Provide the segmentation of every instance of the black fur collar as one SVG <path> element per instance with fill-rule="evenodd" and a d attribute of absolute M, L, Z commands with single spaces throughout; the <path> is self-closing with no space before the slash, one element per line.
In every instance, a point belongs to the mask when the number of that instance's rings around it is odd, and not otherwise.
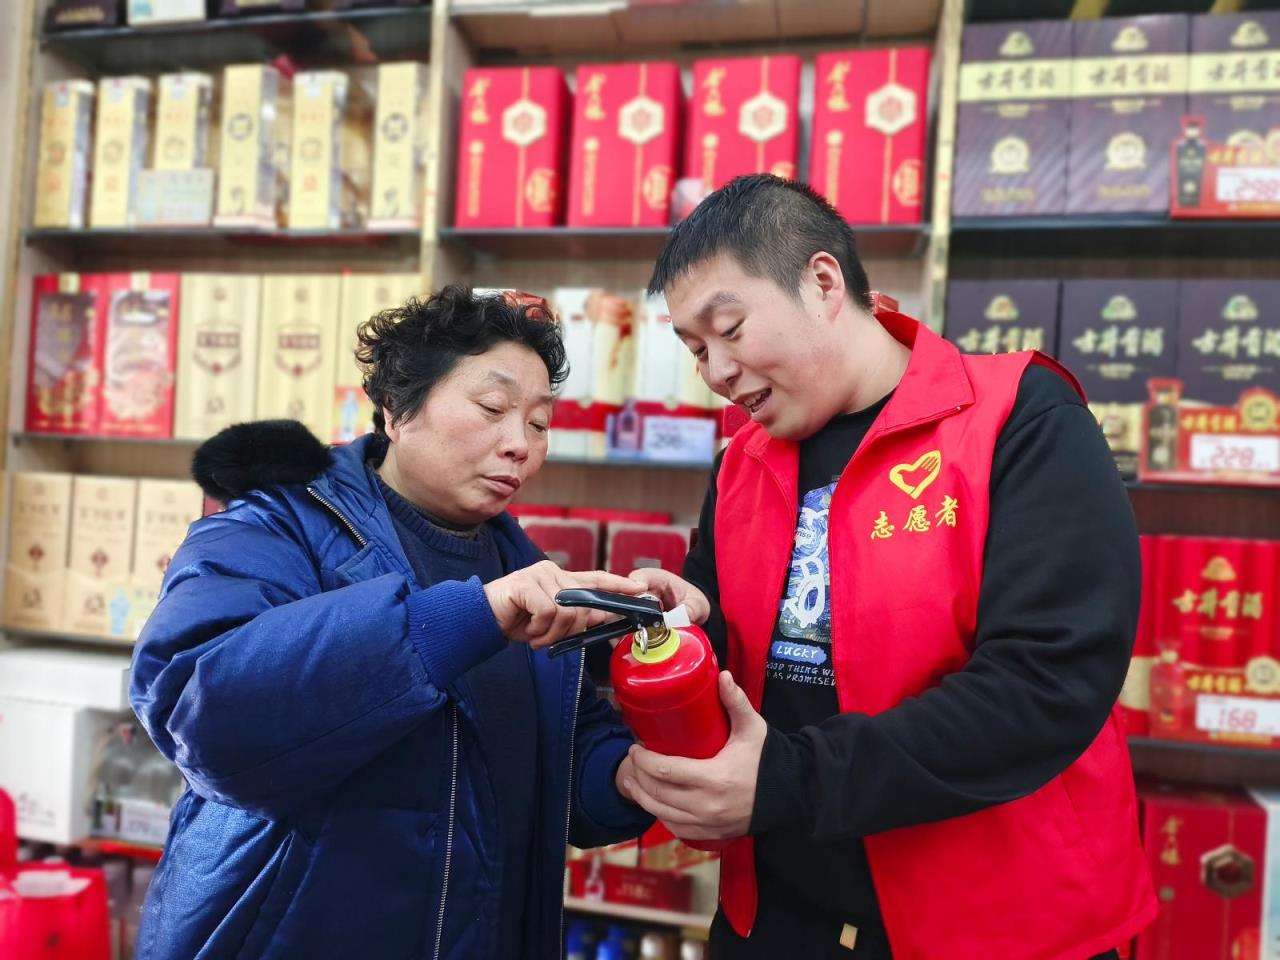
<path fill-rule="evenodd" d="M 221 502 L 240 496 L 250 490 L 277 484 L 308 483 L 329 466 L 329 448 L 312 434 L 300 421 L 280 419 L 236 424 L 226 428 L 202 444 L 195 452 L 191 467 L 193 477 L 207 495 Z"/>

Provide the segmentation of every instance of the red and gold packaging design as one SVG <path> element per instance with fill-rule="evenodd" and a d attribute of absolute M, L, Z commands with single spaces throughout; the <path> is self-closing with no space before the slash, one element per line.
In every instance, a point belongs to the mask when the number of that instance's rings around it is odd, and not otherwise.
<path fill-rule="evenodd" d="M 179 274 L 107 274 L 108 302 L 103 365 L 102 409 L 100 429 L 104 435 L 154 438 L 166 438 L 172 436 L 180 279 Z"/>
<path fill-rule="evenodd" d="M 600 856 L 590 856 L 569 862 L 570 891 L 573 896 L 676 912 L 687 912 L 691 905 L 693 878 L 687 874 L 607 863 Z"/>
<path fill-rule="evenodd" d="M 101 379 L 105 321 L 107 312 L 105 278 L 100 275 L 65 274 L 36 276 L 33 283 L 33 312 L 27 379 L 26 429 L 31 432 L 93 434 L 98 431 L 100 420 Z"/>
<path fill-rule="evenodd" d="M 1151 600 L 1155 593 L 1158 580 L 1157 555 L 1159 538 L 1143 534 L 1140 538 L 1142 573 L 1142 602 L 1129 670 L 1119 698 L 1118 709 L 1126 733 L 1131 736 L 1146 736 L 1150 731 L 1150 691 L 1151 675 L 1157 653 L 1153 623 L 1153 607 Z"/>
<path fill-rule="evenodd" d="M 604 457 L 606 453 L 606 432 L 610 417 L 617 414 L 630 393 L 634 369 L 634 304 L 628 299 L 605 290 L 588 288 L 558 288 L 554 293 L 555 310 L 560 319 L 570 371 L 558 394 L 552 418 L 549 448 L 553 456 Z"/>
<path fill-rule="evenodd" d="M 598 564 L 600 532 L 598 523 L 586 520 L 577 520 L 553 517 L 527 515 L 521 519 L 521 527 L 538 548 L 542 550 L 551 561 L 566 570 L 595 570 Z"/>
<path fill-rule="evenodd" d="M 4 581 L 4 624 L 18 629 L 57 630 L 62 627 L 65 574 L 69 545 L 73 476 L 62 473 L 17 472 L 12 475 L 9 512 L 9 545 Z"/>
<path fill-rule="evenodd" d="M 580 227 L 663 227 L 669 224 L 670 197 L 680 152 L 683 107 L 679 68 L 671 62 L 581 65 L 578 69 L 572 140 L 568 225 Z"/>
<path fill-rule="evenodd" d="M 609 523 L 607 529 L 606 569 L 623 576 L 639 568 L 659 568 L 678 574 L 682 572 L 685 559 L 689 550 L 689 528 L 685 526 L 664 526 L 630 523 Z"/>
<path fill-rule="evenodd" d="M 694 66 L 694 93 L 686 139 L 685 176 L 701 179 L 708 192 L 715 190 L 741 174 L 766 173 L 795 180 L 798 150 L 798 109 L 801 63 L 799 56 L 784 55 L 745 58 L 698 60 Z"/>
<path fill-rule="evenodd" d="M 546 227 L 563 223 L 565 159 L 571 95 L 558 67 L 469 69 L 464 76 L 461 134 L 459 144 L 455 222 L 457 227 Z"/>
<path fill-rule="evenodd" d="M 1258 701 L 1280 698 L 1280 666 L 1275 643 L 1277 589 L 1280 584 L 1280 544 L 1271 541 L 1162 537 L 1157 540 L 1157 581 L 1147 600 L 1159 658 L 1151 674 L 1151 733 L 1167 739 L 1271 745 L 1280 740 L 1259 711 Z"/>
<path fill-rule="evenodd" d="M 855 224 L 918 223 L 922 218 L 924 188 L 924 163 L 927 128 L 927 94 L 931 52 L 925 46 L 825 53 L 815 58 L 816 85 L 808 182 L 828 199 L 848 222 Z"/>
<path fill-rule="evenodd" d="M 341 279 L 339 275 L 313 274 L 265 275 L 262 286 L 261 341 L 258 361 L 257 412 L 258 418 L 284 418 L 300 420 L 317 438 L 327 438 L 333 433 L 333 405 L 339 343 L 339 314 Z"/>
<path fill-rule="evenodd" d="M 1243 794 L 1224 791 L 1195 791 L 1162 785 L 1141 789 L 1143 840 L 1162 909 L 1154 922 L 1138 937 L 1135 960 L 1241 960 L 1258 957 L 1263 888 L 1267 870 L 1265 859 L 1267 819 L 1264 810 Z"/>

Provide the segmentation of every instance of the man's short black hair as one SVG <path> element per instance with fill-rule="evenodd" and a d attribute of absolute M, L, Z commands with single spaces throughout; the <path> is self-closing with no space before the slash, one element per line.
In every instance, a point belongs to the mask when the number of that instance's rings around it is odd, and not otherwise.
<path fill-rule="evenodd" d="M 822 250 L 836 259 L 842 271 L 847 291 L 855 303 L 870 311 L 871 301 L 868 278 L 857 253 L 854 232 L 827 201 L 808 186 L 767 174 L 754 174 L 736 178 L 704 199 L 685 220 L 676 226 L 657 261 L 648 286 L 649 294 L 661 294 L 677 279 L 695 267 L 719 255 L 728 253 L 747 275 L 771 279 L 793 297 L 797 298 L 803 273 L 812 256 Z"/>
<path fill-rule="evenodd" d="M 376 408 L 373 417 L 376 435 L 386 440 L 384 409 L 390 412 L 394 426 L 418 414 L 431 389 L 452 371 L 462 357 L 478 355 L 505 341 L 531 348 L 545 364 L 553 390 L 564 381 L 569 369 L 559 326 L 545 307 L 528 299 L 496 295 L 478 295 L 465 286 L 450 285 L 424 300 L 415 297 L 399 307 L 381 312 L 359 326 L 356 359 L 364 367 L 363 389 Z"/>

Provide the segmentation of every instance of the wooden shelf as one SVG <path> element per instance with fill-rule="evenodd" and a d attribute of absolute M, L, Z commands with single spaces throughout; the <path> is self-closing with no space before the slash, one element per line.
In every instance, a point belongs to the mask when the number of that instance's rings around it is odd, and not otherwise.
<path fill-rule="evenodd" d="M 137 445 L 155 447 L 196 447 L 204 440 L 194 439 L 153 438 L 45 433 L 14 432 L 11 436 L 16 446 L 25 443 L 107 444 Z"/>
<path fill-rule="evenodd" d="M 661 252 L 670 234 L 670 228 L 584 228 L 562 227 L 536 229 L 504 228 L 482 229 L 445 227 L 440 230 L 440 239 L 469 248 L 472 252 L 508 259 L 551 260 L 654 260 Z M 853 227 L 862 259 L 920 257 L 927 246 L 928 226 L 923 224 L 885 226 L 877 225 Z"/>
<path fill-rule="evenodd" d="M 26 245 L 40 248 L 119 257 L 123 253 L 145 266 L 148 257 L 184 256 L 226 256 L 233 253 L 241 260 L 276 253 L 304 255 L 317 251 L 341 251 L 344 255 L 417 257 L 422 236 L 416 228 L 379 230 L 352 229 L 332 230 L 303 230 L 240 228 L 132 229 L 30 229 L 23 232 Z"/>
<path fill-rule="evenodd" d="M 651 923 L 656 925 L 703 931 L 709 930 L 713 919 L 712 915 L 684 913 L 586 899 L 580 897 L 566 896 L 564 902 L 565 910 L 569 912 L 595 915 Z"/>
<path fill-rule="evenodd" d="M 744 3 L 726 3 L 721 0 L 689 0 L 676 4 L 629 5 L 625 0 L 603 0 L 587 3 L 503 2 L 454 0 L 451 16 L 476 52 L 505 54 L 515 58 L 585 55 L 607 59 L 644 52 L 714 48 L 734 44 L 769 44 L 815 40 L 834 45 L 871 38 L 932 36 L 937 27 L 943 0 L 921 0 L 909 4 L 894 0 L 757 0 Z"/>
<path fill-rule="evenodd" d="M 1063 19 L 1071 16 L 1080 4 L 1078 0 L 968 0 L 967 19 L 971 22 L 984 22 L 1006 20 Z M 1214 6 L 1214 0 L 1107 0 L 1102 6 L 1105 17 L 1181 13 L 1209 13 Z M 1244 6 L 1251 9 L 1274 5 L 1256 0 Z"/>
<path fill-rule="evenodd" d="M 1262 249 L 1280 242 L 1280 220 L 1170 220 L 1166 216 L 1119 215 L 1115 216 L 956 218 L 951 225 L 950 255 L 958 259 L 987 260 L 1004 257 L 1028 258 L 1077 257 L 1140 259 L 1176 257 L 1216 258 L 1257 257 Z"/>
<path fill-rule="evenodd" d="M 390 60 L 427 60 L 430 40 L 430 7 L 387 7 L 382 8 L 265 14 L 147 27 L 123 27 L 46 32 L 39 34 L 40 49 L 104 74 L 157 70 L 186 69 L 240 62 L 268 61 L 283 55 L 299 66 L 361 64 Z"/>
<path fill-rule="evenodd" d="M 52 642 L 109 648 L 120 651 L 132 650 L 135 642 L 133 639 L 119 639 L 57 631 L 43 631 L 4 626 L 0 628 L 7 637 L 27 641 Z"/>
<path fill-rule="evenodd" d="M 1269 749 L 1151 739 L 1134 737 L 1129 740 L 1130 752 L 1135 773 L 1169 781 L 1219 786 L 1280 786 L 1280 749 Z"/>

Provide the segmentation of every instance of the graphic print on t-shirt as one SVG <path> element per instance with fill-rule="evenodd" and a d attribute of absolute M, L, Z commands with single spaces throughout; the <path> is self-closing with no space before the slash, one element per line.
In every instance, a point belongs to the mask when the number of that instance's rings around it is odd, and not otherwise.
<path fill-rule="evenodd" d="M 834 686 L 831 658 L 831 614 L 828 551 L 828 518 L 831 499 L 836 486 L 834 482 L 805 494 L 800 508 L 786 590 L 780 606 L 775 639 L 770 649 L 766 673 L 769 679 L 827 686 Z"/>

